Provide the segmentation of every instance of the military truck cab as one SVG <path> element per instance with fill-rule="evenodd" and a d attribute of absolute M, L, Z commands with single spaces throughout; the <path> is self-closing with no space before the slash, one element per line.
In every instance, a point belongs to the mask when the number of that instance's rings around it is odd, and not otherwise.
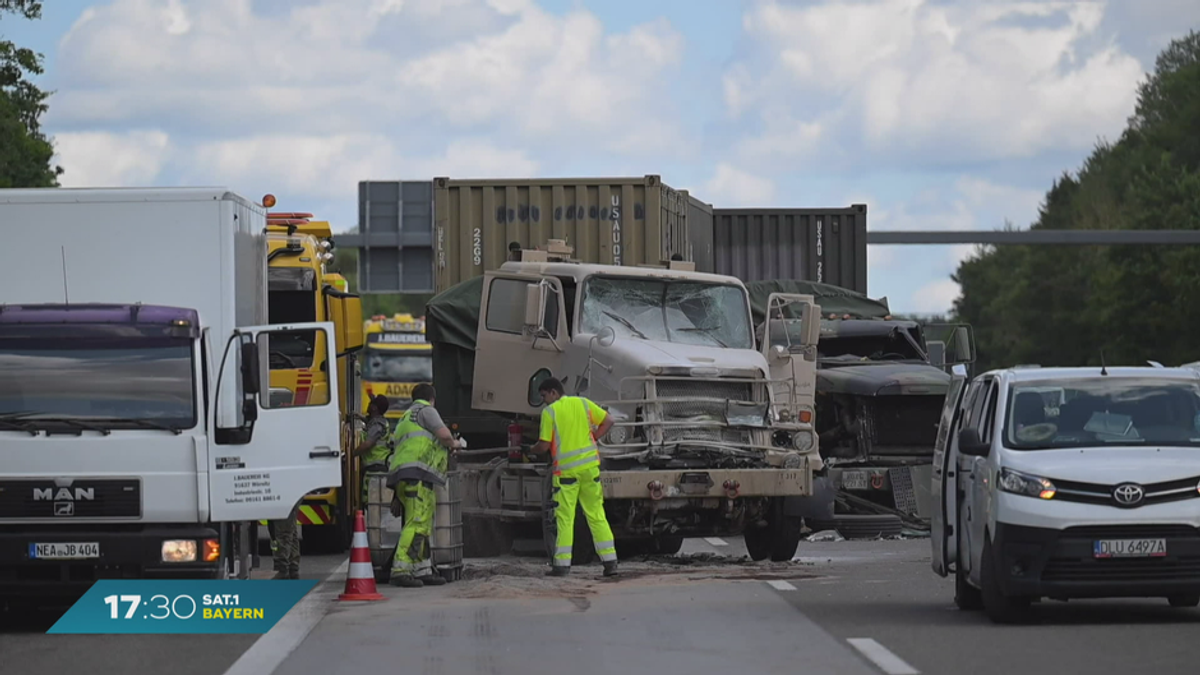
<path fill-rule="evenodd" d="M 618 539 L 681 543 L 682 537 L 745 534 L 752 558 L 791 559 L 798 542 L 805 498 L 811 494 L 813 472 L 820 470 L 813 409 L 817 309 L 811 297 L 782 295 L 774 300 L 799 306 L 803 317 L 788 346 L 756 348 L 746 287 L 734 277 L 693 272 L 691 262 L 671 261 L 658 268 L 584 264 L 569 260 L 569 249 L 552 240 L 550 251 L 529 251 L 484 276 L 470 407 L 523 419 L 528 443 L 533 441 L 542 408 L 537 387 L 551 376 L 562 380 L 568 394 L 583 395 L 605 407 L 618 421 L 600 442 L 606 507 Z M 514 507 L 540 508 L 542 504 L 515 486 L 489 493 L 487 485 L 477 492 L 496 514 Z"/>

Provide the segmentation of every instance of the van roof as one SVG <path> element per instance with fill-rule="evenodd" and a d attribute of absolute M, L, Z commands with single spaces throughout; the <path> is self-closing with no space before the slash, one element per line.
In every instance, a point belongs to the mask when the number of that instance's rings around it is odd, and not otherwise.
<path fill-rule="evenodd" d="M 1019 382 L 1076 379 L 1083 377 L 1102 377 L 1100 366 L 1081 367 L 1019 368 L 998 369 L 991 372 L 1002 376 L 1010 382 Z M 1191 368 L 1182 367 L 1122 366 L 1107 366 L 1106 377 L 1119 378 L 1151 378 L 1167 380 L 1200 380 L 1200 372 Z"/>

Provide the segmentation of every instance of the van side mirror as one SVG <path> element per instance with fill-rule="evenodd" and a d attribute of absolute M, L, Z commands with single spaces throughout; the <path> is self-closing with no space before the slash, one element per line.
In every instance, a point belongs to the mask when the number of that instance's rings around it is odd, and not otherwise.
<path fill-rule="evenodd" d="M 964 429 L 959 432 L 958 439 L 958 445 L 959 453 L 967 456 L 986 457 L 989 453 L 989 445 L 982 442 L 976 429 Z"/>
<path fill-rule="evenodd" d="M 526 291 L 525 320 L 525 329 L 535 334 L 545 330 L 545 320 L 549 298 L 546 285 L 541 283 L 527 284 Z"/>

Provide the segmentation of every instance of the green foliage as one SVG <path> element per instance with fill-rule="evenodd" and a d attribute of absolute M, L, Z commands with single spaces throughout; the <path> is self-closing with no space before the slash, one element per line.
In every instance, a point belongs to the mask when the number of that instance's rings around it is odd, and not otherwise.
<path fill-rule="evenodd" d="M 415 316 L 424 316 L 425 306 L 433 295 L 411 294 L 372 294 L 363 295 L 363 311 L 365 318 L 377 315 L 393 316 L 398 313 L 410 313 Z M 335 256 L 330 268 L 346 277 L 351 292 L 358 292 L 357 255 L 355 249 L 334 249 Z"/>
<path fill-rule="evenodd" d="M 973 324 L 979 354 L 977 371 L 1021 363 L 1069 366 L 1099 364 L 1102 352 L 1107 363 L 1137 365 L 1153 359 L 1168 365 L 1200 360 L 1200 344 L 1195 339 L 1200 322 L 1200 250 L 1195 247 L 1143 246 L 1008 246 L 987 248 L 962 263 L 953 277 L 963 289 L 952 310 L 957 320 Z M 1200 51 L 1200 33 L 1193 32 L 1172 42 L 1158 57 L 1154 73 L 1139 87 L 1137 108 L 1119 142 L 1099 144 L 1075 176 L 1064 173 L 1049 190 L 1032 229 L 1200 229 Z"/>
<path fill-rule="evenodd" d="M 41 131 L 39 121 L 48 108 L 46 101 L 51 94 L 41 90 L 29 80 L 29 76 L 42 74 L 42 55 L 16 45 L 0 34 L 0 188 L 25 187 L 58 187 L 57 177 L 63 173 L 61 167 L 51 166 L 53 146 Z M 8 14 L 15 14 L 28 20 L 35 20 L 41 17 L 41 3 L 28 0 L 0 0 L 0 19 Z"/>

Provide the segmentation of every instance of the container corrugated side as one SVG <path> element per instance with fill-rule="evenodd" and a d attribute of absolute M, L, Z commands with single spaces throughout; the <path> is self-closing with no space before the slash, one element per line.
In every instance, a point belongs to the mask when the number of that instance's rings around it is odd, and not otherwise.
<path fill-rule="evenodd" d="M 696 264 L 696 271 L 711 273 L 715 271 L 714 251 L 714 209 L 712 205 L 704 202 L 689 194 L 687 202 L 687 217 L 689 244 L 691 256 L 690 260 Z"/>
<path fill-rule="evenodd" d="M 714 272 L 734 276 L 746 282 L 775 279 L 795 279 L 827 283 L 867 294 L 867 208 L 864 203 L 842 208 L 774 208 L 714 209 Z"/>
<path fill-rule="evenodd" d="M 434 178 L 434 263 L 437 292 L 501 266 L 508 259 L 510 242 L 518 242 L 522 248 L 544 247 L 549 239 L 563 239 L 574 249 L 573 257 L 588 263 L 626 265 L 657 264 L 677 253 L 688 260 L 687 193 L 666 186 L 657 175 L 622 178 L 575 178 L 508 180 L 454 180 L 444 177 Z"/>

